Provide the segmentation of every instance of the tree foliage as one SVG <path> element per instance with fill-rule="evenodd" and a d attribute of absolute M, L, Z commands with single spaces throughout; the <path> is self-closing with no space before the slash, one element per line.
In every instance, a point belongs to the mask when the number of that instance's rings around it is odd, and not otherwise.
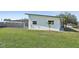
<path fill-rule="evenodd" d="M 10 21 L 12 19 L 4 19 L 4 21 Z"/>
<path fill-rule="evenodd" d="M 58 16 L 62 18 L 64 18 L 64 24 L 68 24 L 69 23 L 77 25 L 77 17 L 74 15 L 70 13 L 66 12 L 59 14 Z"/>

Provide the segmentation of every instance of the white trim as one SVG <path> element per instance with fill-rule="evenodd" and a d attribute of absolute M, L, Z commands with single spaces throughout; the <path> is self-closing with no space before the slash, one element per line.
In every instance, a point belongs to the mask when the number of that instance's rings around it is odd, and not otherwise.
<path fill-rule="evenodd" d="M 28 29 L 31 29 L 31 20 L 29 18 L 28 23 Z"/>

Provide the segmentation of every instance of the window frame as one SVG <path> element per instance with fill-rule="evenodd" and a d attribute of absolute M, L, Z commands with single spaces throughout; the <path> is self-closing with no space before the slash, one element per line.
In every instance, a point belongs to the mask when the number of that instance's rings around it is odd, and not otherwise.
<path fill-rule="evenodd" d="M 34 25 L 37 25 L 37 21 L 32 21 L 33 26 Z"/>
<path fill-rule="evenodd" d="M 54 20 L 48 20 L 48 24 L 54 25 L 52 24 L 54 24 Z"/>

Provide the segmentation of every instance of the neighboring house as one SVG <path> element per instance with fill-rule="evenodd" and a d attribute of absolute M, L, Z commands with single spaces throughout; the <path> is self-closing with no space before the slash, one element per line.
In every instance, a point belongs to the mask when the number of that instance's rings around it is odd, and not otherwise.
<path fill-rule="evenodd" d="M 63 31 L 64 30 L 64 26 L 61 21 L 64 20 L 56 16 L 52 16 L 44 15 L 34 14 L 30 14 L 26 13 L 26 16 L 27 14 L 29 18 L 28 23 L 28 27 L 29 29 L 38 30 L 50 30 L 48 29 L 55 31 Z M 50 23 L 50 28 L 49 26 Z"/>

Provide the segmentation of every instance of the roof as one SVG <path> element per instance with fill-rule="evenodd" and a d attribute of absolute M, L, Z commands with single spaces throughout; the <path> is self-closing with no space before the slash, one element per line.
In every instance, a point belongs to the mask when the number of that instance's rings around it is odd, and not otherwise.
<path fill-rule="evenodd" d="M 61 17 L 55 16 L 47 15 L 35 14 L 25 13 L 25 15 L 30 15 L 41 16 L 52 17 L 59 18 Z"/>

